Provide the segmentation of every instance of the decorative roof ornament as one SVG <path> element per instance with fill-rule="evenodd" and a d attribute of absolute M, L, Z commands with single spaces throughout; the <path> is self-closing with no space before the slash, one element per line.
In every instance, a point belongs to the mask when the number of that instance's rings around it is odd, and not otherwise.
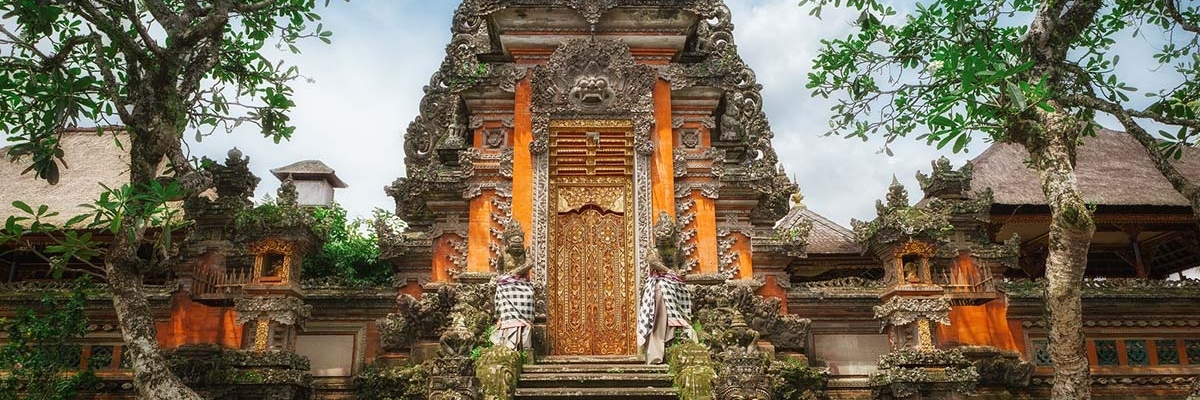
<path fill-rule="evenodd" d="M 937 242 L 943 240 L 953 228 L 949 221 L 949 217 L 942 209 L 934 209 L 924 206 L 910 206 L 906 188 L 894 177 L 886 197 L 887 203 L 876 200 L 877 218 L 869 222 L 854 220 L 850 221 L 858 243 L 863 246 L 864 251 L 881 251 L 888 247 L 914 240 Z"/>
<path fill-rule="evenodd" d="M 567 5 L 571 8 L 579 12 L 591 26 L 592 31 L 595 31 L 595 26 L 603 15 L 607 11 L 618 6 L 618 2 L 613 0 L 568 0 Z"/>
<path fill-rule="evenodd" d="M 892 209 L 905 207 L 909 207 L 909 197 L 906 189 L 898 180 L 894 175 L 886 197 L 887 201 L 887 206 Z"/>
<path fill-rule="evenodd" d="M 298 193 L 293 179 L 291 175 L 288 175 L 277 191 L 277 204 L 282 205 L 294 206 L 298 205 Z"/>
<path fill-rule="evenodd" d="M 798 186 L 796 191 L 791 197 L 791 201 L 794 208 L 804 209 L 808 207 L 804 203 L 805 196 L 802 193 Z"/>
<path fill-rule="evenodd" d="M 915 175 L 927 199 L 928 198 L 938 197 L 945 198 L 966 198 L 971 191 L 971 185 L 973 177 L 973 164 L 969 162 L 965 163 L 958 171 L 953 170 L 949 159 L 943 156 L 931 163 L 932 171 L 929 175 L 919 172 Z"/>

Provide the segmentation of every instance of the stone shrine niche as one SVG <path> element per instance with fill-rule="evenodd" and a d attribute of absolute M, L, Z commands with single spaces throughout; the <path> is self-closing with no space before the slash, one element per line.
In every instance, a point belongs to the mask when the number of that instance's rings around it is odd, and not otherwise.
<path fill-rule="evenodd" d="M 298 244 L 278 239 L 267 239 L 255 243 L 249 246 L 249 250 L 255 257 L 253 272 L 254 282 L 267 284 L 271 283 L 286 284 L 299 281 L 299 277 L 296 269 L 298 252 Z"/>
<path fill-rule="evenodd" d="M 936 251 L 935 245 L 915 240 L 911 240 L 900 246 L 893 251 L 894 266 L 885 273 L 885 280 L 890 286 L 919 285 L 932 284 L 930 268 L 930 259 Z"/>

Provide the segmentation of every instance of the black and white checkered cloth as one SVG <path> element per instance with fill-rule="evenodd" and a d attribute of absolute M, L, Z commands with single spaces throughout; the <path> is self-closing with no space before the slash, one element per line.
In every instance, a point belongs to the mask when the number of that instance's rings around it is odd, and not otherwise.
<path fill-rule="evenodd" d="M 691 294 L 680 277 L 673 275 L 652 275 L 647 278 L 638 310 L 637 332 L 640 344 L 646 342 L 653 331 L 657 308 L 655 302 L 656 292 L 661 292 L 667 315 L 667 327 L 690 327 L 691 305 Z"/>
<path fill-rule="evenodd" d="M 498 316 L 498 327 L 502 329 L 517 326 L 529 326 L 534 319 L 534 285 L 527 280 L 506 275 L 498 277 L 495 295 L 495 303 Z"/>

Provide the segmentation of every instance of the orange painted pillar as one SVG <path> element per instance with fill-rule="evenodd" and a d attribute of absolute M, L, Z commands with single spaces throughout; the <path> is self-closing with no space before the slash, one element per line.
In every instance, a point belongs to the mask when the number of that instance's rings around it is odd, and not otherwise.
<path fill-rule="evenodd" d="M 532 237 L 531 233 L 533 197 L 532 158 L 528 147 L 532 141 L 532 90 L 530 78 L 526 77 L 517 83 L 514 103 L 513 154 L 512 203 L 512 218 L 519 222 L 525 232 L 526 244 L 530 244 Z"/>
<path fill-rule="evenodd" d="M 446 282 L 450 281 L 449 271 L 453 266 L 453 262 L 450 256 L 455 253 L 450 241 L 461 239 L 455 234 L 451 234 L 447 233 L 437 238 L 433 243 L 432 266 L 431 277 L 434 282 Z"/>
<path fill-rule="evenodd" d="M 715 209 L 715 201 L 702 195 L 697 191 L 693 191 L 690 196 L 694 202 L 696 238 L 696 253 L 698 261 L 698 272 L 704 274 L 718 273 L 718 245 Z"/>
<path fill-rule="evenodd" d="M 671 92 L 669 82 L 658 78 L 653 91 L 655 128 L 651 138 L 655 146 L 650 165 L 651 171 L 653 219 L 657 220 L 658 215 L 665 210 L 671 216 L 675 215 L 673 151 L 674 151 L 671 109 Z"/>
<path fill-rule="evenodd" d="M 469 247 L 467 257 L 467 272 L 490 272 L 491 251 L 488 245 L 492 240 L 491 234 L 493 207 L 492 201 L 496 196 L 493 190 L 484 190 L 481 194 L 471 200 L 469 213 L 468 238 Z"/>

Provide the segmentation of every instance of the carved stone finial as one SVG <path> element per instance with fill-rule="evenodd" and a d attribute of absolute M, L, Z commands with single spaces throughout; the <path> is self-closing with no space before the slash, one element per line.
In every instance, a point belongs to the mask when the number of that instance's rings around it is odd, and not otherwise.
<path fill-rule="evenodd" d="M 892 182 L 889 187 L 889 191 L 886 197 L 887 199 L 887 207 L 893 209 L 907 207 L 909 206 L 909 200 L 907 191 L 903 185 L 898 180 L 894 175 Z"/>
<path fill-rule="evenodd" d="M 277 192 L 277 204 L 284 205 L 294 206 L 298 204 L 298 193 L 295 186 L 294 181 L 291 175 L 289 175 L 282 183 Z"/>
<path fill-rule="evenodd" d="M 227 158 L 231 160 L 241 160 L 243 156 L 243 152 L 236 147 L 233 147 L 233 148 L 229 150 L 227 154 Z"/>
<path fill-rule="evenodd" d="M 939 197 L 945 199 L 957 199 L 969 197 L 968 193 L 971 189 L 971 182 L 973 178 L 973 165 L 969 162 L 965 164 L 957 171 L 953 170 L 949 160 L 944 156 L 930 163 L 933 171 L 928 175 L 918 172 L 916 176 L 926 198 Z"/>
<path fill-rule="evenodd" d="M 502 238 L 505 243 L 512 242 L 514 237 L 519 238 L 521 243 L 524 243 L 524 231 L 519 221 L 510 218 L 504 225 L 505 229 Z"/>

